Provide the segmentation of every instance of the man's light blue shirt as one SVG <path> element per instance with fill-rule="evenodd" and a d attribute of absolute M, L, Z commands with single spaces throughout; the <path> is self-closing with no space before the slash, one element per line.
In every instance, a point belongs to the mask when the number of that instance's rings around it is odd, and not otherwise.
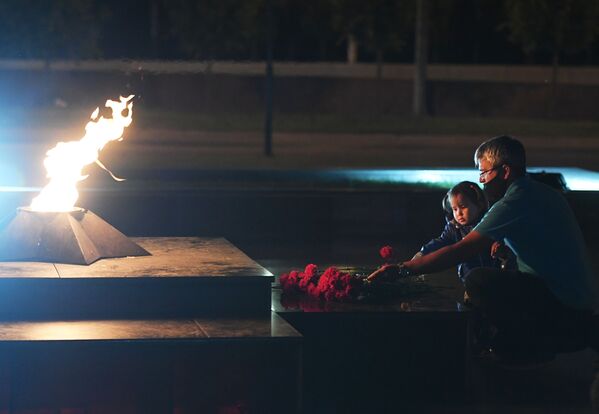
<path fill-rule="evenodd" d="M 576 219 L 567 202 L 561 194 L 544 184 L 534 181 L 528 175 L 515 180 L 509 187 L 504 197 L 491 208 L 474 230 L 485 236 L 497 241 L 503 241 L 516 253 L 519 271 L 533 274 L 543 279 L 551 291 L 562 303 L 578 309 L 597 309 L 599 300 L 599 289 L 598 282 L 592 270 L 584 241 Z"/>

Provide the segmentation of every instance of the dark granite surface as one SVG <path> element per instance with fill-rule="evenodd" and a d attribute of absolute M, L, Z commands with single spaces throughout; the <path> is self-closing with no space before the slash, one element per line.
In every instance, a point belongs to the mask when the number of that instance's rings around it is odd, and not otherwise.
<path fill-rule="evenodd" d="M 70 341 L 74 340 L 85 341 L 129 340 L 142 339 L 205 338 L 205 336 L 199 326 L 192 320 L 97 320 L 93 321 L 57 321 L 39 322 L 25 321 L 5 322 L 0 324 L 0 341 Z"/>
<path fill-rule="evenodd" d="M 207 338 L 300 338 L 301 336 L 291 325 L 287 323 L 279 316 L 273 312 L 270 318 L 270 325 L 266 319 L 230 318 L 196 318 L 195 321 Z"/>
<path fill-rule="evenodd" d="M 433 313 L 463 315 L 468 313 L 462 304 L 463 288 L 452 271 L 441 274 L 413 277 L 404 280 L 399 284 L 380 285 L 381 293 L 380 298 L 373 297 L 366 300 L 346 303 L 319 300 L 305 295 L 291 295 L 283 293 L 279 285 L 275 286 L 272 292 L 272 310 L 279 313 L 291 313 L 295 312 L 314 313 L 318 312 L 339 313 L 411 313 L 426 314 Z"/>
<path fill-rule="evenodd" d="M 0 263 L 0 278 L 31 277 L 66 278 L 104 278 L 125 277 L 129 278 L 142 277 L 184 277 L 201 276 L 237 278 L 242 277 L 272 277 L 271 273 L 258 264 L 233 245 L 223 238 L 167 237 L 147 237 L 131 239 L 150 252 L 152 256 L 109 259 L 100 260 L 88 266 L 29 262 L 8 262 Z"/>
<path fill-rule="evenodd" d="M 284 339 L 301 339 L 300 334 L 290 325 L 274 313 L 267 317 L 245 318 L 215 318 L 181 319 L 133 320 L 101 320 L 36 322 L 32 321 L 13 321 L 0 323 L 0 343 L 15 342 L 71 341 L 135 341 L 180 340 L 239 339 L 257 339 L 261 340 Z"/>

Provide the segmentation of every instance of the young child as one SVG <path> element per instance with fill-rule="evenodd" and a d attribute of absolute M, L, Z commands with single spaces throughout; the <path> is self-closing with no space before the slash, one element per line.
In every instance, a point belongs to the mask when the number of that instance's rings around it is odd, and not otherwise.
<path fill-rule="evenodd" d="M 441 235 L 425 244 L 417 254 L 417 256 L 428 254 L 441 248 L 458 242 L 464 238 L 478 223 L 489 208 L 487 200 L 483 191 L 477 184 L 467 181 L 463 181 L 451 188 L 443 199 L 442 203 L 447 222 Z M 491 254 L 495 255 L 503 250 L 499 244 L 493 246 L 492 251 L 485 254 L 481 254 L 474 258 L 458 265 L 458 276 L 464 284 L 468 272 L 475 267 L 501 267 L 500 260 L 492 258 Z"/>

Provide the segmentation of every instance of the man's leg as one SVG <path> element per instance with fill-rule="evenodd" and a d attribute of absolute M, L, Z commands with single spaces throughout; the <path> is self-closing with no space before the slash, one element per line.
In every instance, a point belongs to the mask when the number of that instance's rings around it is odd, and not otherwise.
<path fill-rule="evenodd" d="M 503 271 L 493 268 L 478 268 L 473 270 L 467 275 L 466 284 L 466 291 L 474 308 L 487 317 L 491 323 L 497 327 L 498 334 L 494 344 L 495 351 L 524 356 L 539 353 L 546 351 L 542 338 L 550 337 L 556 321 L 562 313 L 563 306 L 550 292 L 539 278 L 516 271 Z"/>
<path fill-rule="evenodd" d="M 556 307 L 560 307 L 559 303 L 539 278 L 516 271 L 505 271 L 495 268 L 476 268 L 467 274 L 465 285 L 467 293 L 473 306 L 486 314 L 495 322 L 501 325 L 518 325 L 521 320 L 522 313 L 528 314 L 532 317 L 539 318 L 553 314 Z"/>

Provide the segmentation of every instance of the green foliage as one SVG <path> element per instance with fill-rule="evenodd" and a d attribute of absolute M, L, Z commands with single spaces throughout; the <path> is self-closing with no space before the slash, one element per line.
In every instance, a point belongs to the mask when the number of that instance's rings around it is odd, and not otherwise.
<path fill-rule="evenodd" d="M 169 4 L 169 13 L 172 26 L 173 35 L 177 38 L 182 49 L 190 58 L 211 60 L 219 58 L 229 58 L 228 54 L 235 56 L 240 56 L 247 52 L 251 47 L 252 42 L 264 36 L 265 26 L 264 21 L 260 19 L 264 5 L 264 0 L 246 0 L 242 1 L 234 0 L 171 0 Z"/>
<path fill-rule="evenodd" d="M 271 0 L 273 6 L 275 49 L 279 57 L 291 60 L 301 59 L 302 53 L 318 51 L 322 58 L 326 54 L 326 44 L 335 44 L 335 36 L 330 27 L 331 19 L 331 9 L 327 0 L 317 1 L 293 0 Z"/>
<path fill-rule="evenodd" d="M 61 58 L 78 58 L 97 57 L 99 53 L 98 43 L 99 33 L 94 16 L 94 0 L 55 0 L 51 1 L 37 0 L 1 0 L 0 5 L 0 54 L 4 56 L 25 58 L 34 57 L 41 57 L 46 59 Z"/>
<path fill-rule="evenodd" d="M 507 22 L 502 26 L 509 29 L 511 41 L 520 44 L 524 52 L 529 55 L 536 51 L 548 51 L 553 53 L 566 52 L 575 52 L 589 47 L 599 33 L 599 0 L 506 0 L 506 6 Z"/>

